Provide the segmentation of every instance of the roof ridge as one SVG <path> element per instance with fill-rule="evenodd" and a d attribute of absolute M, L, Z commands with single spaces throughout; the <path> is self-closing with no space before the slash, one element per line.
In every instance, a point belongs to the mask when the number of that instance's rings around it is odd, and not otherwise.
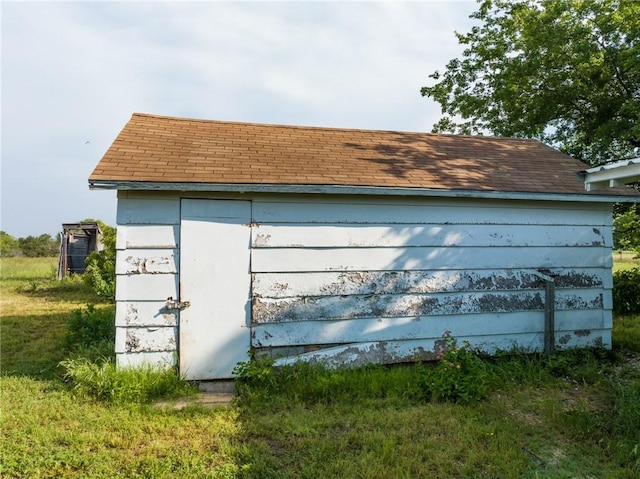
<path fill-rule="evenodd" d="M 508 137 L 477 134 L 479 135 L 447 133 L 438 133 L 419 131 L 414 131 L 383 129 L 336 127 L 305 125 L 282 124 L 254 122 L 231 120 L 216 120 L 201 118 L 195 118 L 156 114 L 137 112 L 133 112 L 132 119 L 136 116 L 188 122 L 193 123 L 242 125 L 249 126 L 276 128 L 282 128 L 302 130 L 313 130 L 357 132 L 409 134 L 425 135 L 433 137 L 447 137 L 470 138 L 478 140 L 493 140 L 498 139 L 502 140 L 544 143 L 537 139 Z"/>

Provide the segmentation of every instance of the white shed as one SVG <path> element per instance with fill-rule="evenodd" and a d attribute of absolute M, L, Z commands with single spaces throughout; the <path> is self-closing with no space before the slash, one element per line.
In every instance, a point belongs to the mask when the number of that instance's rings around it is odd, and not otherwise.
<path fill-rule="evenodd" d="M 221 122 L 134 114 L 88 179 L 92 188 L 118 189 L 117 239 L 116 350 L 119 365 L 155 362 L 176 364 L 187 378 L 201 380 L 231 377 L 234 365 L 247 359 L 250 348 L 283 362 L 303 360 L 353 366 L 369 362 L 389 363 L 432 358 L 445 329 L 487 351 L 516 346 L 533 351 L 544 348 L 546 320 L 555 320 L 546 340 L 565 347 L 611 344 L 612 308 L 612 202 L 638 200 L 638 193 L 627 187 L 587 192 L 578 174 L 586 165 L 534 140 Z"/>

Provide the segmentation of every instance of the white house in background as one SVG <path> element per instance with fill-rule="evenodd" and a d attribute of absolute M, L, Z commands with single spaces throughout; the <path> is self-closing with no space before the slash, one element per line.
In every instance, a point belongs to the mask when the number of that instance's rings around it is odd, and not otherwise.
<path fill-rule="evenodd" d="M 614 187 L 640 181 L 640 158 L 635 158 L 610 163 L 600 166 L 588 169 L 581 173 L 584 179 L 586 191 L 591 191 L 604 188 Z"/>
<path fill-rule="evenodd" d="M 445 330 L 488 351 L 500 348 L 542 349 L 545 339 L 545 318 L 556 319 L 546 338 L 561 346 L 611 345 L 612 307 L 612 202 L 638 201 L 640 195 L 628 187 L 587 192 L 578 174 L 586 165 L 534 140 L 223 122 L 134 114 L 89 177 L 90 188 L 118 189 L 117 237 L 116 352 L 120 366 L 145 362 L 176 363 L 186 377 L 198 380 L 229 378 L 236 363 L 247 359 L 250 348 L 284 362 L 302 360 L 341 365 L 432 359 Z M 555 287 L 555 298 L 544 293 L 552 280 Z"/>

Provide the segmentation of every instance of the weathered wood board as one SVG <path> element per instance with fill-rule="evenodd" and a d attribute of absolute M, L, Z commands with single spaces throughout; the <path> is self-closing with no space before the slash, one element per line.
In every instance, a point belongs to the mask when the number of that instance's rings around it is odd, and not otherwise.
<path fill-rule="evenodd" d="M 166 301 L 118 301 L 116 304 L 116 327 L 141 327 L 148 326 L 152 327 L 161 326 L 178 326 L 178 310 L 169 310 L 166 306 Z"/>
<path fill-rule="evenodd" d="M 130 249 L 117 251 L 116 260 L 116 274 L 122 275 L 133 274 L 178 274 L 178 249 L 138 249 L 128 248 Z"/>
<path fill-rule="evenodd" d="M 510 292 L 481 292 L 426 294 L 405 294 L 401 292 L 388 295 L 356 295 L 271 299 L 255 299 L 253 303 L 253 324 L 276 323 L 306 320 L 318 321 L 372 317 L 386 318 L 407 316 L 458 315 L 495 312 L 500 313 L 523 311 L 543 311 L 545 303 L 543 291 L 514 291 Z M 601 309 L 606 306 L 601 289 L 586 289 L 582 290 L 556 291 L 555 310 L 576 310 Z"/>
<path fill-rule="evenodd" d="M 131 352 L 137 353 L 144 352 L 159 352 L 176 350 L 177 344 L 177 327 L 152 327 L 138 327 L 118 328 L 116 331 L 116 353 Z"/>
<path fill-rule="evenodd" d="M 253 230 L 252 248 L 293 248 L 297 247 L 314 248 L 379 247 L 412 247 L 419 246 L 442 247 L 481 246 L 485 247 L 512 246 L 536 247 L 541 245 L 563 247 L 596 246 L 612 246 L 608 242 L 607 227 L 569 226 L 561 225 L 543 229 L 538 225 L 520 225 L 516 228 L 508 228 L 503 225 L 467 224 L 445 225 L 436 224 L 430 225 L 397 224 L 389 225 L 358 225 L 336 224 L 327 225 L 311 224 L 293 225 L 287 223 L 258 225 Z"/>
<path fill-rule="evenodd" d="M 180 218 L 180 198 L 155 197 L 151 195 L 144 197 L 127 198 L 126 195 L 119 195 L 118 201 L 117 218 L 117 226 L 134 224 L 137 225 L 175 225 L 179 224 Z"/>
<path fill-rule="evenodd" d="M 279 366 L 302 361 L 312 363 L 321 363 L 330 367 L 360 367 L 370 363 L 393 364 L 414 361 L 429 361 L 437 358 L 437 352 L 442 350 L 444 345 L 441 338 L 394 341 L 361 342 L 313 350 L 298 355 L 276 358 L 275 365 Z M 521 334 L 490 336 L 458 336 L 459 342 L 468 341 L 476 348 L 490 354 L 500 350 L 509 351 L 515 348 L 524 352 L 541 351 L 543 342 L 543 335 L 539 333 L 525 333 Z M 591 332 L 590 336 L 572 335 L 565 335 L 561 337 L 561 344 L 566 348 L 604 345 L 610 347 L 610 330 L 600 330 Z"/>
<path fill-rule="evenodd" d="M 179 247 L 179 225 L 124 225 L 117 229 L 116 249 L 120 250 L 145 248 L 148 249 L 174 249 Z"/>
<path fill-rule="evenodd" d="M 533 332 L 542 333 L 544 329 L 544 313 L 526 312 L 495 313 L 437 316 L 415 316 L 388 318 L 372 318 L 318 321 L 311 320 L 285 323 L 268 323 L 255 325 L 252 329 L 252 343 L 254 347 L 274 347 L 355 343 L 359 342 L 439 338 L 447 329 L 454 335 L 478 336 L 509 335 Z M 588 337 L 590 331 L 604 329 L 609 326 L 601 310 L 577 311 L 573 309 L 556 313 L 556 331 L 577 332 Z"/>
<path fill-rule="evenodd" d="M 314 296 L 391 294 L 401 291 L 409 294 L 424 293 L 479 291 L 540 290 L 544 288 L 544 281 L 537 270 L 531 269 L 486 269 L 480 270 L 451 269 L 447 270 L 423 270 L 337 272 L 291 272 L 261 273 L 253 275 L 253 298 L 284 298 Z M 553 271 L 557 288 L 599 288 L 612 289 L 611 272 L 606 268 L 560 268 Z"/>
<path fill-rule="evenodd" d="M 612 266 L 611 250 L 604 247 L 585 247 L 557 248 L 541 246 L 537 247 L 488 248 L 484 247 L 450 248 L 442 247 L 380 248 L 290 248 L 256 249 L 252 251 L 252 272 L 380 271 L 452 269 L 458 269 L 463 265 L 468 270 L 491 269 L 575 268 L 596 267 L 603 268 Z"/>
<path fill-rule="evenodd" d="M 548 204 L 516 201 L 428 200 L 420 202 L 392 202 L 373 199 L 369 201 L 364 200 L 342 201 L 306 201 L 286 202 L 254 201 L 253 212 L 253 221 L 258 224 L 278 224 L 287 223 L 310 224 L 333 224 L 337 223 L 352 224 L 428 224 L 445 225 L 454 224 L 535 225 L 548 226 L 557 225 L 561 226 L 574 225 L 610 226 L 610 212 L 606 205 L 586 205 L 552 202 Z"/>

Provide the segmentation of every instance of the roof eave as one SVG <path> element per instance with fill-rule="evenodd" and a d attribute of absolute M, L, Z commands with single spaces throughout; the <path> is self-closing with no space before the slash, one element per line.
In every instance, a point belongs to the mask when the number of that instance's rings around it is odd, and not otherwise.
<path fill-rule="evenodd" d="M 166 182 L 129 181 L 89 180 L 89 189 L 98 190 L 177 191 L 188 191 L 226 193 L 269 193 L 298 194 L 331 194 L 354 195 L 432 197 L 450 197 L 526 200 L 565 201 L 606 203 L 619 202 L 640 202 L 640 195 L 577 194 L 510 191 L 455 189 L 423 188 L 338 185 L 249 183 L 245 184 L 231 183 Z"/>
<path fill-rule="evenodd" d="M 640 158 L 634 158 L 632 159 L 622 160 L 612 163 L 592 168 L 579 172 L 579 176 L 584 180 L 586 191 L 591 191 L 611 187 L 621 186 L 635 182 L 640 181 Z"/>

